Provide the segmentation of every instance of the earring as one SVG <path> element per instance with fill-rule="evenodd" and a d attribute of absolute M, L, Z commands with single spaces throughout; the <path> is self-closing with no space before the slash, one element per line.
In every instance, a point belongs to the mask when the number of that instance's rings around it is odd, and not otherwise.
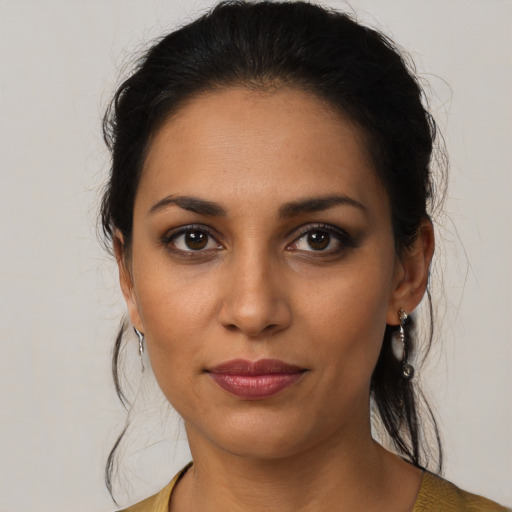
<path fill-rule="evenodd" d="M 399 336 L 402 346 L 403 350 L 402 363 L 401 375 L 404 380 L 411 380 L 414 375 L 414 370 L 413 366 L 408 363 L 408 351 L 407 346 L 404 326 L 408 317 L 407 313 L 401 308 L 398 313 L 400 321 L 399 332 Z"/>
<path fill-rule="evenodd" d="M 144 334 L 134 327 L 134 330 L 139 339 L 139 353 L 141 361 L 142 368 L 142 372 L 144 372 L 145 368 L 144 363 L 144 342 L 145 338 Z"/>

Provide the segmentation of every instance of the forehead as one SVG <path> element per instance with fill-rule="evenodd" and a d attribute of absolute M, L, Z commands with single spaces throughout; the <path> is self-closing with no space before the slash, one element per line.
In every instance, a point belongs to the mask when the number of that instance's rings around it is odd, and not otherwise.
<path fill-rule="evenodd" d="M 195 96 L 162 125 L 151 142 L 143 170 L 138 196 L 145 202 L 156 202 L 165 194 L 202 194 L 215 195 L 214 200 L 220 202 L 242 197 L 247 205 L 253 200 L 259 204 L 263 198 L 280 202 L 303 196 L 336 192 L 354 195 L 361 201 L 371 202 L 377 200 L 387 202 L 387 198 L 372 166 L 361 133 L 357 127 L 332 109 L 329 104 L 304 91 L 286 88 L 258 91 L 241 88 L 230 88 Z"/>

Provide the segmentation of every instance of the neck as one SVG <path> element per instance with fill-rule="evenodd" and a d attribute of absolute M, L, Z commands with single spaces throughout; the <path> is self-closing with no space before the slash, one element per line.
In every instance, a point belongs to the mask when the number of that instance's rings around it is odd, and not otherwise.
<path fill-rule="evenodd" d="M 293 455 L 266 459 L 236 455 L 210 444 L 191 429 L 187 429 L 194 463 L 173 494 L 172 511 L 191 510 L 206 512 L 222 510 L 250 512 L 254 511 L 305 512 L 324 510 L 351 511 L 381 509 L 382 503 L 396 503 L 396 487 L 393 483 L 401 467 L 403 480 L 405 463 L 385 450 L 372 439 L 369 424 L 366 429 L 360 429 L 356 432 L 343 432 L 319 445 L 307 448 Z M 416 472 L 416 486 L 403 499 L 407 504 L 402 510 L 411 510 L 420 480 Z"/>

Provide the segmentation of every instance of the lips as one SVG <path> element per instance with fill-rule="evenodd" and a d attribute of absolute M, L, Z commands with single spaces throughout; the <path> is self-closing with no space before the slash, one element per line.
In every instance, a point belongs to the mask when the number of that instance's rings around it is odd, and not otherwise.
<path fill-rule="evenodd" d="M 221 388 L 231 394 L 245 400 L 259 400 L 271 397 L 277 394 L 296 383 L 305 374 L 305 369 L 274 359 L 263 359 L 253 362 L 241 359 L 237 359 L 223 363 L 208 370 L 207 372 L 215 383 Z"/>

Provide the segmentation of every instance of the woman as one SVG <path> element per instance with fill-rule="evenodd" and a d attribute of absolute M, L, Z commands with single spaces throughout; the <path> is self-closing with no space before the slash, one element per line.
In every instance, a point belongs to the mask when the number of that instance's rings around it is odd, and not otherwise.
<path fill-rule="evenodd" d="M 147 346 L 153 372 L 164 394 L 184 420 L 193 461 L 158 495 L 128 509 L 132 511 L 309 510 L 505 510 L 499 505 L 464 492 L 424 469 L 429 455 L 418 413 L 418 398 L 411 356 L 414 350 L 411 315 L 425 295 L 434 247 L 434 232 L 428 213 L 435 201 L 430 166 L 436 125 L 422 105 L 420 88 L 392 44 L 381 35 L 352 21 L 348 16 L 303 3 L 231 2 L 219 5 L 211 13 L 164 38 L 147 53 L 136 73 L 120 87 L 105 122 L 105 134 L 113 155 L 111 179 L 102 206 L 103 227 L 114 248 L 130 321 L 138 337 L 141 356 Z M 370 424 L 370 400 L 389 435 L 397 456 L 373 440 Z M 115 369 L 124 330 L 116 342 Z"/>

